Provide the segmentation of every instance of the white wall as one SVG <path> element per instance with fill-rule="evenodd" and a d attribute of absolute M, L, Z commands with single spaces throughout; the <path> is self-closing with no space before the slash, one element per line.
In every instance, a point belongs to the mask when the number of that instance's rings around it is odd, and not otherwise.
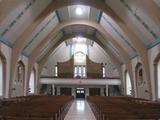
<path fill-rule="evenodd" d="M 65 42 L 64 42 L 58 46 L 53 52 L 50 56 L 48 60 L 45 65 L 45 68 L 43 68 L 42 75 L 49 75 L 53 76 L 55 72 L 54 70 L 55 70 L 54 68 L 56 64 L 57 66 L 57 62 L 63 62 L 67 61 L 71 58 L 70 53 L 70 49 L 69 45 L 68 48 L 65 44 Z"/>
<path fill-rule="evenodd" d="M 92 48 L 92 46 L 89 47 L 89 55 L 88 55 L 91 60 L 97 63 L 104 63 L 106 64 L 105 68 L 106 72 L 106 76 L 109 77 L 118 77 L 119 75 L 117 69 L 115 69 L 115 67 L 110 58 L 108 54 L 96 43 L 94 43 Z"/>
<path fill-rule="evenodd" d="M 16 1 L 17 5 L 13 6 L 15 8 L 11 10 L 13 11 L 8 12 L 8 14 L 3 20 L 1 24 L 1 28 L 0 32 L 5 30 L 7 27 L 9 30 L 3 37 L 8 40 L 9 40 L 10 43 L 14 43 L 15 41 L 24 31 L 34 20 L 47 6 L 51 1 L 52 0 L 48 0 L 42 1 L 37 0 L 33 2 L 33 0 L 19 0 L 19 2 L 17 2 Z M 12 23 L 12 21 L 16 21 L 15 25 L 14 25 L 11 27 L 9 27 L 10 23 Z M 32 3 L 33 4 L 29 7 L 30 8 L 26 10 L 26 6 L 30 4 L 28 3 Z M 17 19 L 17 17 L 22 11 L 23 13 L 19 19 Z"/>

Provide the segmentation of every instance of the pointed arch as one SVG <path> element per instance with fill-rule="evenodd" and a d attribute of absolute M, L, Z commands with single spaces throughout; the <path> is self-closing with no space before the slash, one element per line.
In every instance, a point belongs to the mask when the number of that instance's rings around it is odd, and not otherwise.
<path fill-rule="evenodd" d="M 31 72 L 31 74 L 29 80 L 29 86 L 28 84 L 29 88 L 29 92 L 27 93 L 31 94 L 34 94 L 35 93 L 35 89 L 36 85 L 35 87 L 36 83 L 36 70 L 34 66 Z"/>
<path fill-rule="evenodd" d="M 98 43 L 110 57 L 112 61 L 116 66 L 119 73 L 120 77 L 121 80 L 123 79 L 122 74 L 121 66 L 121 62 L 120 62 L 109 48 L 103 44 L 102 44 L 101 40 L 100 40 L 97 38 L 91 35 L 89 35 L 85 33 L 82 33 L 84 34 L 80 34 L 84 37 L 90 39 Z M 58 45 L 59 45 L 65 40 L 70 39 L 77 36 L 75 33 L 71 33 L 73 34 L 67 34 L 61 38 L 58 42 L 53 45 L 52 46 L 49 50 L 44 56 L 43 59 L 42 57 L 39 63 L 38 76 L 38 81 L 40 78 L 40 76 L 43 66 L 46 62 L 48 58 Z M 120 81 L 122 82 L 123 82 L 123 81 Z"/>
<path fill-rule="evenodd" d="M 132 90 L 133 83 L 132 85 L 133 81 L 131 81 L 130 76 L 127 70 L 125 72 L 125 85 L 126 91 L 126 95 L 130 95 L 128 96 L 133 95 Z"/>

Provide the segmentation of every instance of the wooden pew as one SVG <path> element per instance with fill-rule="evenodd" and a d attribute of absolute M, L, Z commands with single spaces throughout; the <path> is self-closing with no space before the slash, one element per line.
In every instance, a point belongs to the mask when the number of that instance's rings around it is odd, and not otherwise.
<path fill-rule="evenodd" d="M 10 119 L 17 120 L 26 120 L 28 117 L 28 120 L 63 120 L 70 107 L 72 103 L 73 97 L 71 96 L 26 96 L 28 97 L 23 97 L 13 98 L 2 101 L 2 104 L 4 101 L 4 103 L 0 109 L 0 117 L 5 120 L 12 120 Z"/>
<path fill-rule="evenodd" d="M 150 120 L 154 119 L 158 120 L 160 117 L 160 103 L 156 102 L 153 102 L 148 100 L 136 98 L 128 97 L 115 97 L 97 96 L 91 96 L 87 98 L 87 99 L 91 108 L 97 119 L 98 120 L 130 120 L 132 119 L 137 120 L 141 119 L 145 120 Z"/>

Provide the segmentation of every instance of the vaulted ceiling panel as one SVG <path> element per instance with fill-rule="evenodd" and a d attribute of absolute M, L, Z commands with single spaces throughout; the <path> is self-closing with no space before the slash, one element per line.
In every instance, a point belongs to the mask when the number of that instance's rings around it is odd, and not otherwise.
<path fill-rule="evenodd" d="M 87 28 L 86 31 L 87 34 L 91 35 L 95 35 L 95 32 L 96 30 L 92 28 Z"/>
<path fill-rule="evenodd" d="M 20 4 L 12 11 L 9 14 L 3 21 L 1 24 L 2 28 L 0 32 L 1 37 L 6 38 L 4 39 L 12 45 L 15 41 L 24 31 L 33 21 L 46 7 L 50 2 L 51 0 L 40 1 L 38 0 L 29 0 L 25 1 Z"/>
<path fill-rule="evenodd" d="M 67 34 L 72 34 L 73 30 L 72 31 L 72 27 L 67 27 L 63 29 L 64 33 Z"/>
<path fill-rule="evenodd" d="M 27 55 L 29 55 L 36 46 L 44 39 L 45 39 L 46 36 L 50 33 L 52 29 L 54 29 L 55 26 L 59 23 L 58 20 L 57 16 L 56 16 L 55 12 L 53 13 L 44 20 L 38 27 L 31 35 L 28 39 L 29 42 L 27 44 L 23 50 L 23 54 L 24 53 Z"/>
<path fill-rule="evenodd" d="M 57 15 L 59 16 L 60 20 L 61 21 L 65 21 L 69 20 L 70 16 L 69 18 L 69 14 L 68 7 L 64 7 L 62 8 L 57 10 Z"/>
<path fill-rule="evenodd" d="M 0 22 L 2 22 L 9 14 L 10 13 L 12 12 L 10 11 L 14 11 L 17 7 L 18 6 L 21 4 L 25 3 L 24 2 L 28 3 L 27 2 L 26 0 L 10 0 L 8 3 L 8 0 L 0 0 Z"/>
<path fill-rule="evenodd" d="M 159 38 L 160 36 L 160 26 L 159 28 L 160 20 L 159 22 L 155 20 L 156 18 L 156 16 L 151 15 L 149 11 L 148 11 L 145 9 L 149 6 L 145 7 L 143 6 L 146 6 L 145 1 L 146 0 L 137 1 L 139 0 L 130 1 L 132 0 L 120 0 L 122 1 L 124 5 L 129 5 L 125 7 L 130 11 L 130 13 L 134 14 L 135 18 L 136 18 L 135 21 L 135 22 L 141 24 L 137 27 L 139 27 L 139 29 L 143 29 L 142 28 L 146 30 L 143 32 L 147 32 L 145 34 L 151 37 L 151 39 L 149 40 L 153 41 Z M 151 2 L 153 1 L 148 0 Z M 150 9 L 152 9 L 151 7 Z"/>
<path fill-rule="evenodd" d="M 86 31 L 86 27 L 84 26 L 80 26 L 82 25 L 78 26 L 80 25 L 76 26 L 72 26 L 71 29 L 72 27 L 72 32 L 79 33 L 87 32 Z"/>
<path fill-rule="evenodd" d="M 98 21 L 99 20 L 101 16 L 100 15 L 101 13 L 99 12 L 101 11 L 95 8 L 91 7 L 90 10 L 90 19 L 94 21 Z"/>
<path fill-rule="evenodd" d="M 160 7 L 160 0 L 153 0 L 156 4 Z"/>
<path fill-rule="evenodd" d="M 61 32 L 59 32 L 55 34 L 51 37 L 53 38 L 49 38 L 51 39 L 45 44 L 41 50 L 41 52 L 37 58 L 36 62 L 37 60 L 39 62 L 40 61 L 43 56 L 44 58 L 45 53 L 46 55 L 47 53 L 51 48 L 52 50 L 52 46 L 58 42 L 61 38 L 63 35 L 63 33 Z"/>
<path fill-rule="evenodd" d="M 126 37 L 116 26 L 114 23 L 109 20 L 103 15 L 103 16 L 100 23 L 105 30 L 108 31 L 108 32 L 113 38 L 116 42 L 120 44 L 123 49 L 124 47 L 124 51 L 125 49 L 126 51 L 130 56 L 131 54 L 133 49 L 128 45 L 130 45 L 127 38 Z"/>
<path fill-rule="evenodd" d="M 80 35 L 82 33 L 86 33 L 92 35 L 93 35 L 95 31 L 96 30 L 90 27 L 88 27 L 81 25 L 77 25 L 75 26 L 71 26 L 64 28 L 64 30 L 65 34 L 69 34 L 76 33 L 78 35 Z"/>
<path fill-rule="evenodd" d="M 141 9 L 137 9 L 135 6 L 134 8 L 131 0 L 119 0 L 115 1 L 111 0 L 106 0 L 106 4 L 108 4 L 119 17 L 123 20 L 124 20 L 127 25 L 130 26 L 131 30 L 135 32 L 135 33 L 143 42 L 143 43 L 147 45 L 158 37 L 159 32 L 158 28 L 159 30 L 158 26 L 156 26 L 153 20 L 143 12 L 142 13 Z"/>

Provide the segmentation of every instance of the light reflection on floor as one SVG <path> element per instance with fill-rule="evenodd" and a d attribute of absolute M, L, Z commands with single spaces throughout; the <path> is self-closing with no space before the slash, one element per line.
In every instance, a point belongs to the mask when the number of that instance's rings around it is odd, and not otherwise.
<path fill-rule="evenodd" d="M 75 100 L 72 105 L 65 118 L 65 120 L 96 120 L 92 112 L 90 107 L 87 102 L 88 101 L 86 101 L 82 99 L 78 99 L 80 100 Z"/>
<path fill-rule="evenodd" d="M 84 100 L 77 100 L 76 105 L 77 109 L 76 107 L 77 111 L 84 111 L 85 107 L 85 103 Z"/>

